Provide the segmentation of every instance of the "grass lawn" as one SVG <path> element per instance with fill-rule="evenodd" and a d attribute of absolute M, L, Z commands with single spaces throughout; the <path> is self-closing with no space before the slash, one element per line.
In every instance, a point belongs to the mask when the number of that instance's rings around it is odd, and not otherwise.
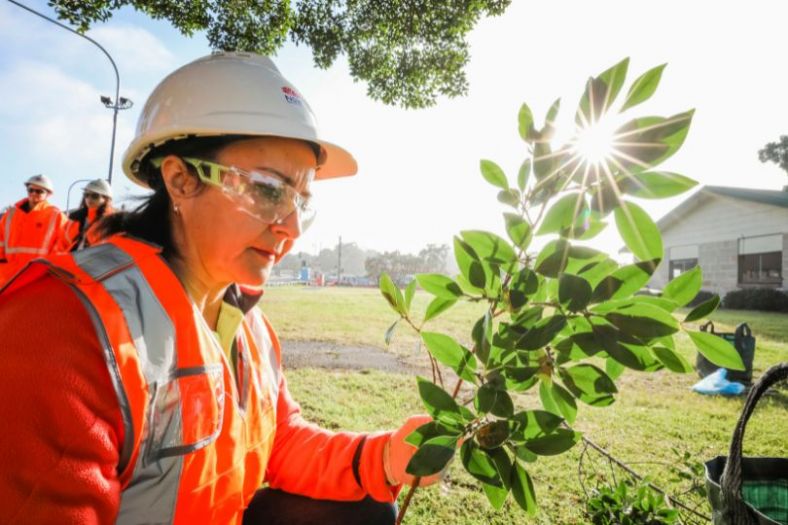
<path fill-rule="evenodd" d="M 620 399 L 607 409 L 581 406 L 576 428 L 642 473 L 652 475 L 657 483 L 675 492 L 680 488 L 670 481 L 664 463 L 674 462 L 673 448 L 690 452 L 701 461 L 727 452 L 731 434 L 744 400 L 695 395 L 688 390 L 697 379 L 694 374 L 680 375 L 663 372 L 647 374 L 628 371 L 619 381 Z M 481 491 L 459 465 L 453 465 L 445 484 L 417 492 L 407 520 L 411 524 L 512 524 L 516 523 L 565 524 L 584 523 L 582 491 L 577 479 L 578 446 L 572 452 L 558 457 L 541 458 L 531 469 L 541 508 L 539 515 L 531 519 L 509 503 L 500 513 L 492 510 Z M 287 372 L 292 392 L 310 419 L 331 429 L 370 430 L 395 427 L 410 414 L 423 412 L 412 376 L 371 371 L 353 372 L 334 370 L 299 369 Z M 267 291 L 262 306 L 283 339 L 329 341 L 342 344 L 384 347 L 383 334 L 395 317 L 376 289 L 325 289 L 275 288 Z M 788 316 L 741 312 L 722 311 L 712 316 L 719 328 L 730 328 L 739 322 L 747 321 L 758 339 L 755 362 L 756 376 L 771 365 L 788 359 Z M 765 398 L 750 421 L 745 442 L 746 455 L 785 455 L 785 437 L 788 433 L 788 407 L 784 389 L 782 395 Z M 467 342 L 466 327 L 481 314 L 477 305 L 460 304 L 430 325 Z M 410 329 L 399 330 L 391 350 L 417 362 L 418 339 Z M 678 336 L 678 347 L 691 360 L 695 354 L 687 337 Z M 529 393 L 519 400 L 522 407 L 537 407 L 538 399 Z M 413 301 L 417 312 L 425 307 L 430 297 L 419 293 Z"/>

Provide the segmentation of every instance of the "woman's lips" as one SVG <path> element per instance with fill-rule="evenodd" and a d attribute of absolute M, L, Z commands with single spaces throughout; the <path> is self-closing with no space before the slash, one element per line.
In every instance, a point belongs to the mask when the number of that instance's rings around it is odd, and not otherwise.
<path fill-rule="evenodd" d="M 266 259 L 273 260 L 274 260 L 276 256 L 274 252 L 261 248 L 252 247 L 251 249 L 260 256 Z"/>

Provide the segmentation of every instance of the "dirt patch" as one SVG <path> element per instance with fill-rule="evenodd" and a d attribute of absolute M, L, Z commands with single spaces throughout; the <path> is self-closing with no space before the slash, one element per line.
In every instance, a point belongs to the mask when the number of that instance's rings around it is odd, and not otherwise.
<path fill-rule="evenodd" d="M 284 367 L 292 369 L 311 367 L 316 368 L 363 370 L 368 369 L 373 369 L 391 373 L 424 373 L 424 369 L 408 364 L 395 355 L 375 347 L 349 346 L 319 341 L 302 341 L 282 340 L 282 355 Z"/>

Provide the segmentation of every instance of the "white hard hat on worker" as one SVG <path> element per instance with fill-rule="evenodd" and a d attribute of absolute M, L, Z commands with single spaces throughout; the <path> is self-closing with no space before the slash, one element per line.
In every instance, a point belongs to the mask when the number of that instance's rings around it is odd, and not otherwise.
<path fill-rule="evenodd" d="M 185 65 L 168 76 L 155 88 L 142 110 L 134 139 L 125 153 L 123 161 L 124 172 L 137 183 L 148 188 L 148 182 L 140 177 L 140 164 L 152 149 L 166 142 L 191 137 L 205 137 L 227 135 L 258 137 L 270 136 L 303 140 L 318 146 L 318 168 L 314 178 L 321 179 L 353 175 L 358 171 L 356 161 L 348 151 L 322 139 L 318 131 L 314 115 L 308 104 L 291 83 L 284 78 L 270 58 L 248 53 L 216 53 Z"/>

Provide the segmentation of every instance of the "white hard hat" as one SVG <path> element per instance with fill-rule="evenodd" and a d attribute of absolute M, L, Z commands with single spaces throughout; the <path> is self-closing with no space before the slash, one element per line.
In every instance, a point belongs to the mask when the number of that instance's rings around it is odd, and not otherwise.
<path fill-rule="evenodd" d="M 103 179 L 95 179 L 88 183 L 84 190 L 85 191 L 90 191 L 111 199 L 112 199 L 112 191 L 111 187 L 107 181 Z"/>
<path fill-rule="evenodd" d="M 44 175 L 38 174 L 31 177 L 25 182 L 25 186 L 33 185 L 42 188 L 46 190 L 50 193 L 54 193 L 54 187 L 50 179 Z"/>
<path fill-rule="evenodd" d="M 357 164 L 351 154 L 336 145 L 321 140 L 311 108 L 294 87 L 281 74 L 270 58 L 250 53 L 236 53 L 222 52 L 201 58 L 184 66 L 167 76 L 153 91 L 142 110 L 134 139 L 124 154 L 123 171 L 135 182 L 147 188 L 148 183 L 139 176 L 140 163 L 153 148 L 170 140 L 198 136 L 203 137 L 227 135 L 271 136 L 300 139 L 320 146 L 319 165 L 315 179 L 322 179 L 352 175 L 357 172 Z"/>

